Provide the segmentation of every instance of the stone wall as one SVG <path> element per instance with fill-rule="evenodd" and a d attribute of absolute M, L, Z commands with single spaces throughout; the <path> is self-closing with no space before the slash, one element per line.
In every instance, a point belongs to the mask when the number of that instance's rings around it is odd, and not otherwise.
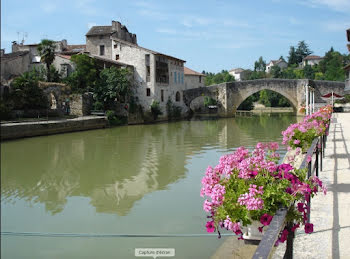
<path fill-rule="evenodd" d="M 185 75 L 185 86 L 184 90 L 196 88 L 203 87 L 205 87 L 204 82 L 205 78 L 204 76 L 192 75 Z"/>
<path fill-rule="evenodd" d="M 92 129 L 105 128 L 107 125 L 107 120 L 103 117 L 96 118 L 95 116 L 91 118 L 79 119 L 80 118 L 70 120 L 58 121 L 29 122 L 17 123 L 1 124 L 1 140 L 15 139 L 20 138 L 38 136 L 42 136 L 60 133 L 79 131 Z"/>
<path fill-rule="evenodd" d="M 27 54 L 10 59 L 1 58 L 1 81 L 5 81 L 16 76 L 18 76 L 29 70 L 30 62 L 30 56 L 28 52 Z"/>
<path fill-rule="evenodd" d="M 100 57 L 102 57 L 115 60 L 112 55 L 112 40 L 111 40 L 109 35 L 98 35 L 94 36 L 87 36 L 86 39 L 86 51 L 93 55 L 101 56 L 100 55 L 100 45 L 104 45 L 104 55 Z"/>
<path fill-rule="evenodd" d="M 86 116 L 90 114 L 91 114 L 92 107 L 93 101 L 93 94 L 91 93 L 85 93 L 81 95 L 79 94 L 71 95 L 70 98 L 70 115 L 82 116 Z"/>

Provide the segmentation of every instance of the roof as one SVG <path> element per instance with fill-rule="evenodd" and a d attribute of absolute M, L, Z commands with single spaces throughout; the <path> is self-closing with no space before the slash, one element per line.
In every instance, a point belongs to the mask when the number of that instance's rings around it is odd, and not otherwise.
<path fill-rule="evenodd" d="M 93 28 L 92 26 L 88 32 L 87 32 L 86 36 L 103 35 L 110 34 L 112 31 L 112 26 L 93 26 Z"/>
<path fill-rule="evenodd" d="M 122 40 L 118 38 L 113 37 L 112 40 L 117 41 L 130 46 L 144 50 L 145 50 L 153 54 L 162 56 L 167 58 L 172 59 L 183 62 L 187 62 L 186 61 L 175 57 L 158 52 L 148 49 L 132 43 Z"/>
<path fill-rule="evenodd" d="M 231 70 L 228 72 L 233 72 L 240 73 L 246 71 L 244 69 L 240 68 L 236 68 Z"/>
<path fill-rule="evenodd" d="M 62 58 L 70 60 L 71 58 L 71 56 L 70 55 L 56 54 L 56 56 L 58 56 Z"/>
<path fill-rule="evenodd" d="M 187 75 L 203 76 L 205 76 L 204 74 L 197 72 L 186 67 L 184 67 L 184 74 Z"/>
<path fill-rule="evenodd" d="M 322 59 L 324 58 L 316 55 L 308 55 L 310 56 L 306 56 L 303 60 L 315 60 Z"/>
<path fill-rule="evenodd" d="M 28 55 L 29 51 L 19 51 L 15 52 L 4 54 L 1 56 L 1 59 L 11 59 L 26 55 L 27 53 Z"/>
<path fill-rule="evenodd" d="M 77 44 L 75 45 L 67 45 L 67 48 L 66 46 L 65 51 L 78 52 L 82 51 L 86 49 L 86 44 Z"/>
<path fill-rule="evenodd" d="M 107 58 L 106 58 L 96 55 L 89 54 L 89 57 L 99 60 L 110 63 L 115 64 L 121 66 L 125 66 L 132 67 L 134 66 L 121 62 L 117 61 Z"/>

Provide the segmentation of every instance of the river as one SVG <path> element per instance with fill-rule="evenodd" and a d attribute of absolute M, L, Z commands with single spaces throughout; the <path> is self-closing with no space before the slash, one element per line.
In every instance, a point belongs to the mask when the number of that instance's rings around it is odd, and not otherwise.
<path fill-rule="evenodd" d="M 29 232 L 40 233 L 40 236 L 6 235 L 1 236 L 1 258 L 134 258 L 134 248 L 175 248 L 177 258 L 210 258 L 226 238 L 219 239 L 215 236 L 208 236 L 205 229 L 206 215 L 202 208 L 203 199 L 199 194 L 201 186 L 201 180 L 208 165 L 215 166 L 218 162 L 220 156 L 233 151 L 240 146 L 252 147 L 259 141 L 281 141 L 281 131 L 286 129 L 290 123 L 296 123 L 296 116 L 278 114 L 258 116 L 210 120 L 197 120 L 147 125 L 126 126 L 106 129 L 30 138 L 1 143 L 1 231 L 18 233 Z M 54 233 L 65 233 L 65 236 L 53 236 Z M 117 236 L 120 234 L 128 234 L 129 236 Z M 282 148 L 281 155 L 286 152 Z"/>

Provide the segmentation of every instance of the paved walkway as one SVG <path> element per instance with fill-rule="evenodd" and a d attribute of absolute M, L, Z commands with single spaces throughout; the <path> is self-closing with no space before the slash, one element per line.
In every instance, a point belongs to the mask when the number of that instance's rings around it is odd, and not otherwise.
<path fill-rule="evenodd" d="M 350 258 L 350 113 L 335 113 L 333 116 L 325 151 L 325 158 L 323 161 L 323 170 L 319 175 L 320 179 L 328 185 L 328 195 L 319 194 L 312 199 L 311 206 L 311 221 L 314 225 L 314 233 L 310 234 L 306 234 L 301 231 L 297 232 L 294 244 L 294 258 L 335 258 Z M 273 258 L 282 258 L 282 251 L 286 247 L 280 246 L 277 250 Z"/>

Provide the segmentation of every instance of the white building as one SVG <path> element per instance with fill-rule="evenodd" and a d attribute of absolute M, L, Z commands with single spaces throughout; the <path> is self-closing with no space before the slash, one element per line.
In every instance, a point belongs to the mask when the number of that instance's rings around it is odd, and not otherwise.
<path fill-rule="evenodd" d="M 317 65 L 319 64 L 322 59 L 323 61 L 323 57 L 318 56 L 314 55 L 308 55 L 310 56 L 306 56 L 303 60 L 301 66 L 304 67 L 307 65 L 308 65 L 312 66 Z"/>
<path fill-rule="evenodd" d="M 186 90 L 189 89 L 201 87 L 204 87 L 205 85 L 204 83 L 205 75 L 201 73 L 195 71 L 186 67 L 184 67 L 185 83 L 185 88 Z"/>
<path fill-rule="evenodd" d="M 183 96 L 182 92 L 185 88 L 184 60 L 139 46 L 136 39 L 136 35 L 129 32 L 127 28 L 116 21 L 112 21 L 112 26 L 93 26 L 86 35 L 86 50 L 92 55 L 98 56 L 130 65 L 134 67 L 134 74 L 135 96 L 137 101 L 146 111 L 149 110 L 153 101 L 158 101 L 163 113 L 163 117 L 167 117 L 166 110 L 166 104 L 169 99 L 176 105 L 182 108 L 182 112 L 186 112 L 187 108 L 183 101 Z"/>
<path fill-rule="evenodd" d="M 230 74 L 235 77 L 236 82 L 237 81 L 241 81 L 246 79 L 246 70 L 245 70 L 241 68 L 237 68 L 230 70 L 229 73 Z"/>
<path fill-rule="evenodd" d="M 285 61 L 281 59 L 277 60 L 272 60 L 266 65 L 266 69 L 265 71 L 266 73 L 270 73 L 273 66 L 277 66 L 280 67 L 281 70 L 286 68 L 288 67 L 288 63 Z"/>

